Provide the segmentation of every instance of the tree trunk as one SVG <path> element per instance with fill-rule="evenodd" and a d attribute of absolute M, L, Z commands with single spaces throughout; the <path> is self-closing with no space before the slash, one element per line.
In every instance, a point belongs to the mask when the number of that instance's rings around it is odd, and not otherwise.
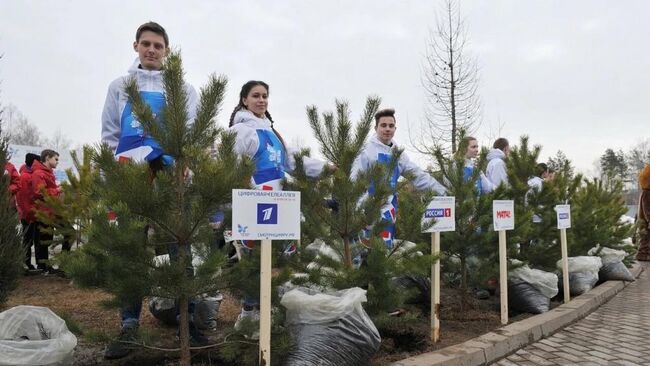
<path fill-rule="evenodd" d="M 349 238 L 346 236 L 344 239 L 344 261 L 346 268 L 352 268 L 352 257 Z"/>
<path fill-rule="evenodd" d="M 467 262 L 466 257 L 463 253 L 460 258 L 461 266 L 461 290 L 460 313 L 464 316 L 467 300 Z"/>
<path fill-rule="evenodd" d="M 189 322 L 188 311 L 189 301 L 187 297 L 183 296 L 179 300 L 180 315 L 179 326 L 180 350 L 180 362 L 181 366 L 191 366 L 191 358 L 189 336 Z"/>

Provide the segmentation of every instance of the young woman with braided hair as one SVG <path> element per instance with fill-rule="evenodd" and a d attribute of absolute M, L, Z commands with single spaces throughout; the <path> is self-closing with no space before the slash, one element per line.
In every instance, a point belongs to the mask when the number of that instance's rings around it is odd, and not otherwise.
<path fill-rule="evenodd" d="M 244 84 L 239 95 L 239 101 L 231 116 L 229 126 L 232 131 L 236 132 L 235 150 L 238 155 L 252 158 L 255 165 L 255 170 L 251 179 L 252 186 L 260 190 L 282 190 L 282 182 L 286 172 L 291 173 L 295 168 L 294 151 L 288 148 L 281 136 L 275 129 L 273 120 L 268 110 L 269 85 L 264 82 L 252 80 Z M 237 330 L 242 319 L 246 318 L 259 319 L 259 312 L 255 309 L 258 303 L 257 299 L 252 297 L 246 297 L 243 302 L 242 312 L 237 320 L 235 326 Z M 303 160 L 305 172 L 309 177 L 318 177 L 326 166 L 325 162 L 304 156 Z M 243 245 L 251 249 L 252 241 L 245 241 Z M 285 252 L 295 250 L 295 247 L 291 246 Z"/>

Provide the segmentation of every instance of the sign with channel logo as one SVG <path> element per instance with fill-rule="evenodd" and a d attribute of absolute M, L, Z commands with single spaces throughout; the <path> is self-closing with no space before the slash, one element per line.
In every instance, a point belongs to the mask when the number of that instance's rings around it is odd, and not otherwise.
<path fill-rule="evenodd" d="M 300 240 L 300 192 L 286 191 L 269 191 L 234 189 L 232 193 L 232 229 L 231 238 L 237 240 Z"/>
<path fill-rule="evenodd" d="M 513 230 L 515 221 L 514 220 L 514 200 L 493 200 L 493 225 L 495 231 L 508 230 Z"/>
<path fill-rule="evenodd" d="M 566 204 L 562 205 L 555 205 L 555 209 L 557 217 L 557 229 L 566 229 L 571 227 L 571 212 L 570 205 Z"/>
<path fill-rule="evenodd" d="M 422 220 L 422 226 L 425 227 L 430 225 L 432 220 L 436 222 L 430 227 L 423 232 L 440 232 L 455 231 L 455 197 L 451 196 L 440 196 L 438 197 L 434 197 L 425 210 Z"/>

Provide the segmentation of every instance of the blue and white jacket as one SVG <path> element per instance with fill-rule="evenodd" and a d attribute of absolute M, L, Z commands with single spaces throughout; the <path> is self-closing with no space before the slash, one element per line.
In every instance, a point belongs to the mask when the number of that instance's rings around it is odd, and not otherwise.
<path fill-rule="evenodd" d="M 107 143 L 113 150 L 118 159 L 129 159 L 135 161 L 151 161 L 164 154 L 158 143 L 152 138 L 144 133 L 142 126 L 132 112 L 132 107 L 124 88 L 129 78 L 135 77 L 142 97 L 152 110 L 155 116 L 161 112 L 166 103 L 161 70 L 147 70 L 140 68 L 140 61 L 136 58 L 129 70 L 127 75 L 117 78 L 109 86 L 102 115 L 102 142 Z M 192 86 L 186 83 L 185 90 L 188 100 L 188 117 L 190 122 L 194 120 L 198 103 L 198 95 Z"/>
<path fill-rule="evenodd" d="M 406 152 L 402 152 L 398 162 L 391 175 L 389 182 L 393 190 L 393 194 L 388 197 L 386 203 L 382 206 L 380 214 L 381 219 L 388 222 L 381 236 L 387 248 L 392 250 L 396 232 L 395 225 L 398 211 L 397 182 L 399 177 L 404 174 L 409 173 L 414 174 L 414 179 L 412 182 L 416 189 L 421 190 L 431 189 L 443 196 L 446 192 L 446 188 L 418 166 L 410 160 Z M 376 134 L 371 137 L 353 163 L 351 171 L 351 175 L 352 179 L 356 179 L 360 173 L 368 170 L 373 164 L 388 164 L 397 145 L 393 143 L 389 146 L 380 141 Z M 370 231 L 372 227 L 368 225 L 362 234 L 361 241 L 363 245 L 369 237 Z M 360 201 L 366 200 L 367 194 L 373 194 L 374 187 L 370 186 L 366 195 L 362 196 Z"/>
<path fill-rule="evenodd" d="M 495 188 L 491 181 L 487 177 L 483 172 L 479 172 L 479 177 L 476 182 L 476 188 L 478 193 L 488 193 L 494 190 Z M 465 182 L 469 181 L 474 172 L 475 166 L 473 160 L 469 159 L 465 159 L 465 164 L 463 168 L 463 177 Z"/>
<path fill-rule="evenodd" d="M 236 132 L 235 151 L 238 155 L 245 156 L 252 158 L 255 164 L 255 171 L 251 180 L 252 185 L 258 190 L 282 190 L 282 180 L 286 173 L 291 173 L 295 168 L 294 150 L 282 145 L 281 141 L 271 128 L 271 122 L 266 118 L 259 118 L 249 111 L 245 109 L 236 113 L 233 120 L 233 125 L 230 129 Z M 305 156 L 303 160 L 306 174 L 311 177 L 318 177 L 324 169 L 325 162 Z"/>
<path fill-rule="evenodd" d="M 391 146 L 386 145 L 380 141 L 376 134 L 371 137 L 355 160 L 351 170 L 351 175 L 354 180 L 360 172 L 368 170 L 373 164 L 380 163 L 386 164 L 390 161 L 393 152 L 398 146 L 393 142 Z M 421 190 L 431 189 L 435 191 L 440 195 L 446 194 L 446 188 L 426 172 L 410 160 L 405 150 L 400 156 L 396 169 L 391 178 L 391 186 L 396 190 L 397 180 L 401 175 L 408 173 L 414 174 L 414 179 L 412 183 L 416 189 Z"/>

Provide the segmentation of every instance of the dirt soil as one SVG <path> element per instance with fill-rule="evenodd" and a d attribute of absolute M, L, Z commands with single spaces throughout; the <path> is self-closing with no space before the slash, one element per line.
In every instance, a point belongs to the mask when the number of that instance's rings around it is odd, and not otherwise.
<path fill-rule="evenodd" d="M 76 333 L 78 338 L 78 345 L 75 351 L 75 365 L 154 365 L 159 366 L 176 364 L 176 353 L 150 350 L 140 350 L 121 360 L 109 361 L 102 358 L 106 344 L 119 332 L 119 311 L 115 309 L 105 309 L 97 303 L 111 296 L 99 290 L 85 290 L 77 288 L 69 279 L 54 276 L 34 275 L 21 278 L 18 287 L 12 294 L 2 310 L 19 305 L 32 305 L 48 307 L 68 322 L 68 327 Z M 459 297 L 452 291 L 443 291 L 441 313 L 441 340 L 438 344 L 425 343 L 417 350 L 409 352 L 399 351 L 393 339 L 384 337 L 380 350 L 373 361 L 372 366 L 386 365 L 391 362 L 417 354 L 442 348 L 468 340 L 499 327 L 498 299 L 494 296 L 487 300 L 471 300 L 470 304 L 473 309 L 466 311 L 464 319 L 458 319 Z M 162 348 L 177 348 L 175 327 L 169 327 L 161 324 L 149 313 L 146 300 L 143 306 L 140 330 L 148 344 L 152 344 Z M 240 310 L 239 302 L 226 294 L 220 308 L 218 318 L 218 329 L 231 329 Z M 429 317 L 422 317 L 423 321 L 413 326 L 412 332 L 425 338 L 429 331 Z M 224 331 L 217 331 L 205 333 L 213 341 L 221 339 Z M 512 318 L 513 322 L 529 315 L 522 315 Z M 200 365 L 210 365 L 204 359 Z M 419 312 L 415 307 L 408 311 Z"/>

